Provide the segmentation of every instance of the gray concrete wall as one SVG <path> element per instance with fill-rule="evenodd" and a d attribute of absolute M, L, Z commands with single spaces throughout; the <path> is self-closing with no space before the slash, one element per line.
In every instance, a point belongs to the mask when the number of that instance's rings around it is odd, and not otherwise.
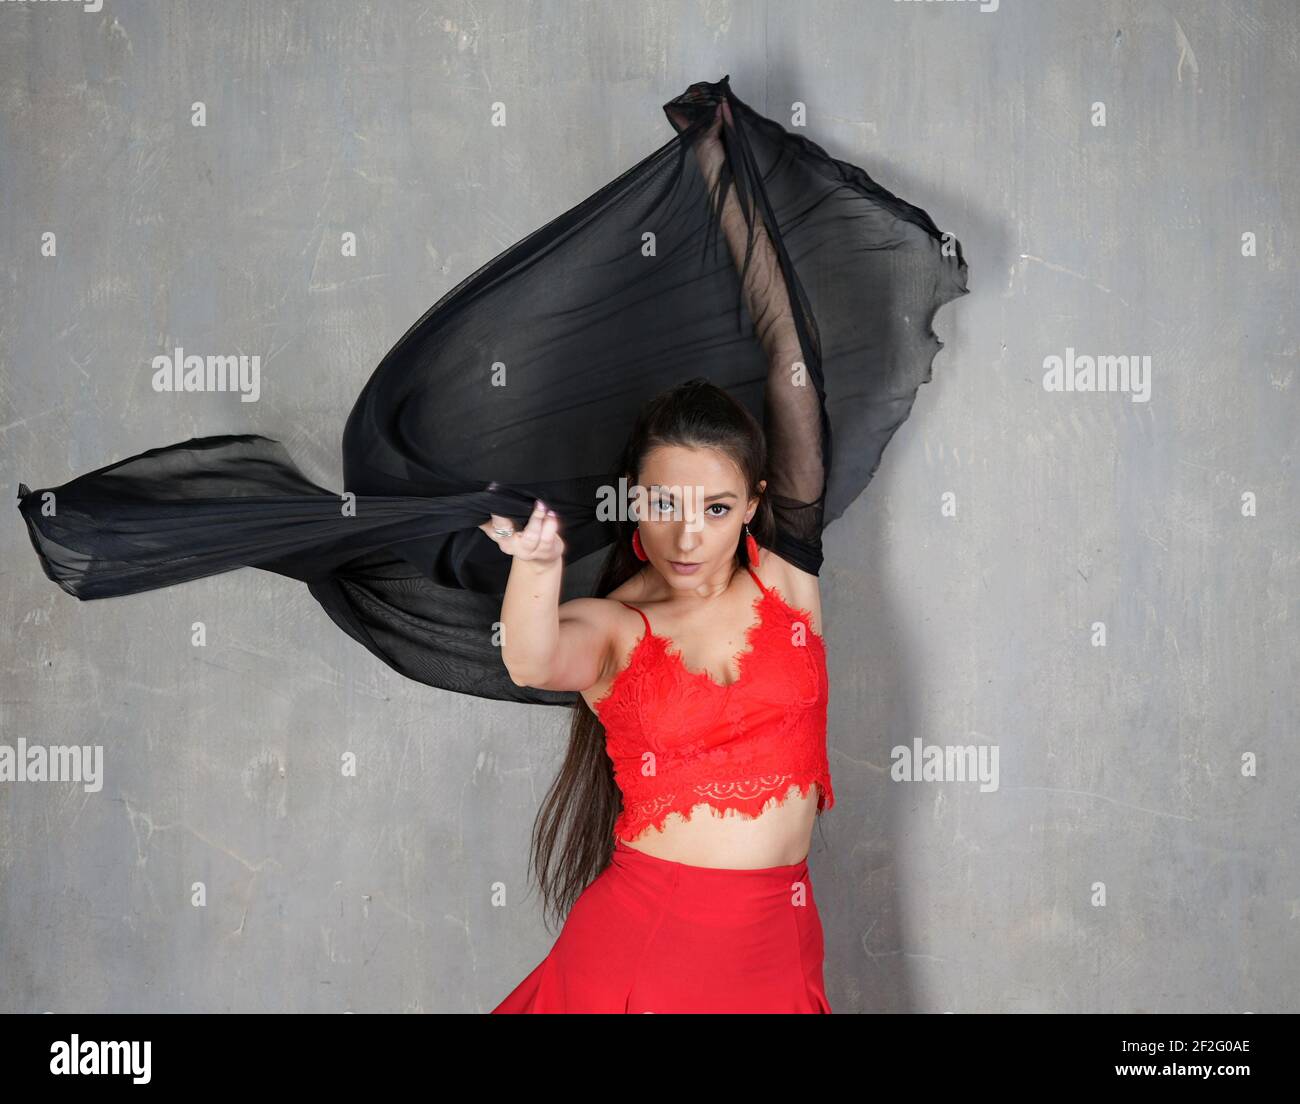
<path fill-rule="evenodd" d="M 827 933 L 826 984 L 835 1011 L 1300 1011 L 1297 749 L 1297 122 L 1300 9 L 1289 0 L 1150 3 L 790 3 L 105 3 L 97 13 L 73 3 L 0 5 L 3 465 L 9 484 L 49 485 L 147 448 L 199 435 L 253 431 L 280 438 L 310 477 L 337 488 L 342 422 L 370 370 L 416 317 L 464 275 L 668 140 L 661 104 L 694 81 L 730 75 L 736 94 L 775 118 L 806 102 L 809 136 L 925 209 L 964 243 L 973 290 L 935 323 L 946 347 L 870 490 L 827 532 L 824 601 L 832 664 L 831 757 L 838 802 L 813 838 L 812 871 Z M 399 678 L 337 630 L 300 584 L 252 569 L 136 597 L 80 604 L 41 575 L 15 508 L 0 525 L 4 638 L 0 741 L 103 745 L 104 788 L 37 782 L 0 784 L 0 1008 L 7 1010 L 487 1011 L 551 946 L 524 878 L 528 826 L 560 760 L 565 713 L 452 696 Z M 151 391 L 150 358 L 175 347 L 263 355 L 261 399 Z M 1045 391 L 1044 361 L 1074 354 L 1150 356 L 1150 395 Z M 998 748 L 999 786 L 891 778 L 891 751 L 917 742 Z M 359 235 L 359 257 L 338 255 L 343 231 Z M 507 128 L 489 125 L 492 101 L 508 104 Z M 344 753 L 360 757 L 357 778 L 339 777 Z M 207 647 L 190 646 L 192 622 L 207 623 Z"/>

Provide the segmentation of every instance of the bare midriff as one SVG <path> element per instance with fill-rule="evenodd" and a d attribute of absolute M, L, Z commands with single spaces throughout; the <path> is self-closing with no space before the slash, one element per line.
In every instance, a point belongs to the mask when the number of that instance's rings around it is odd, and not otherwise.
<path fill-rule="evenodd" d="M 742 816 L 735 810 L 718 809 L 708 804 L 695 805 L 688 821 L 677 813 L 667 814 L 661 829 L 651 825 L 633 840 L 624 840 L 625 845 L 662 859 L 702 867 L 741 869 L 756 869 L 797 864 L 808 856 L 817 810 L 818 792 L 815 786 L 802 795 L 799 785 L 792 783 L 790 790 L 781 798 L 774 797 L 757 817 Z"/>

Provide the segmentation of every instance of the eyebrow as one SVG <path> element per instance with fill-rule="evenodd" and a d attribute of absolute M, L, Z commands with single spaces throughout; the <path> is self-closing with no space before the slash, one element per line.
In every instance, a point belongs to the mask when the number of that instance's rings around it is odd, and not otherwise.
<path fill-rule="evenodd" d="M 739 497 L 733 492 L 721 492 L 706 497 L 703 501 L 707 503 L 722 499 L 736 499 Z M 666 488 L 661 485 L 656 485 L 657 492 L 661 495 L 667 494 L 672 498 L 676 498 Z"/>

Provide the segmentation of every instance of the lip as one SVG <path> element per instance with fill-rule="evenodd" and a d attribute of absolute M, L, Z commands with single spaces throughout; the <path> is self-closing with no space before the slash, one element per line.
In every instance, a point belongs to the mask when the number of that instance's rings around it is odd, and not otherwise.
<path fill-rule="evenodd" d="M 677 561 L 669 561 L 674 571 L 680 574 L 694 574 L 702 565 L 698 562 L 689 563 Z"/>

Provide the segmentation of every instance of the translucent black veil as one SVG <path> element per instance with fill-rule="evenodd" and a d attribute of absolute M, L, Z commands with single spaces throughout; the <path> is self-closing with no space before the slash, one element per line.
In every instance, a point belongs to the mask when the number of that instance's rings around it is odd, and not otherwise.
<path fill-rule="evenodd" d="M 907 416 L 941 346 L 931 325 L 938 307 L 968 291 L 961 247 L 921 210 L 881 188 L 865 173 L 754 111 L 735 96 L 725 78 L 696 84 L 664 107 L 677 134 L 667 143 L 588 198 L 487 263 L 441 298 L 385 356 L 360 395 L 343 431 L 344 491 L 337 493 L 309 482 L 277 441 L 257 435 L 213 436 L 150 450 L 52 488 L 19 487 L 19 506 L 47 576 L 80 600 L 130 594 L 251 565 L 301 580 L 341 628 L 399 673 L 435 687 L 490 699 L 569 705 L 577 694 L 516 686 L 504 668 L 494 634 L 511 562 L 478 527 L 492 512 L 526 520 L 537 497 L 557 510 L 566 547 L 565 598 L 591 593 L 601 551 L 616 535 L 599 507 L 637 414 L 648 398 L 698 375 L 728 390 L 762 422 L 768 367 L 742 300 L 740 272 L 718 239 L 717 212 L 692 148 L 726 98 L 734 120 L 725 126 L 723 182 L 754 204 L 781 262 L 804 356 L 821 404 L 827 480 L 814 510 L 778 509 L 778 551 L 808 571 L 820 571 L 820 527 L 841 515 L 868 483 L 892 434 Z"/>

